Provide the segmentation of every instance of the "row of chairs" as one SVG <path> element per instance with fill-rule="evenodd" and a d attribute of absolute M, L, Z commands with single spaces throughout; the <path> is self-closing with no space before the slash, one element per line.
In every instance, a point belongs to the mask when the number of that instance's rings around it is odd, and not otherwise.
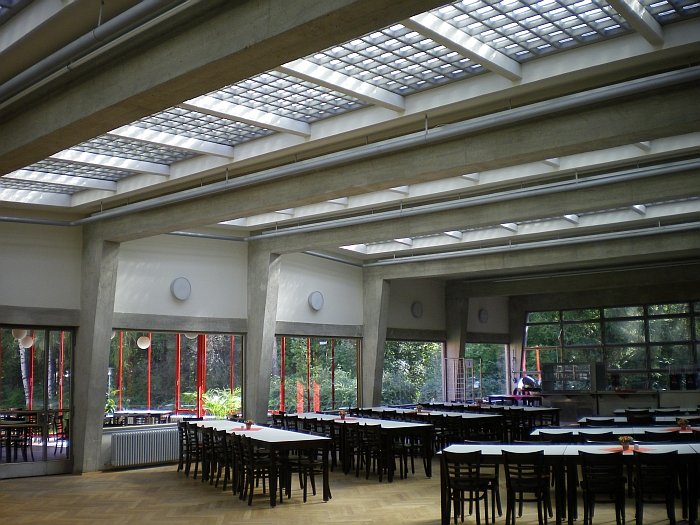
<path fill-rule="evenodd" d="M 226 490 L 229 483 L 233 494 L 252 505 L 255 488 L 262 486 L 262 493 L 266 495 L 275 462 L 280 503 L 285 495 L 290 499 L 292 492 L 292 477 L 298 475 L 300 487 L 303 491 L 303 502 L 307 501 L 308 487 L 316 494 L 315 476 L 322 475 L 322 459 L 316 450 L 293 451 L 286 455 L 273 458 L 269 450 L 256 444 L 254 440 L 241 434 L 228 432 L 210 427 L 201 428 L 197 426 L 196 420 L 178 422 L 178 431 L 180 442 L 180 452 L 177 472 L 184 471 L 185 477 L 193 472 L 193 479 L 197 479 L 201 464 L 201 481 L 217 487 L 222 480 L 222 490 Z"/>
<path fill-rule="evenodd" d="M 491 521 L 495 522 L 495 512 L 501 515 L 500 504 L 495 504 L 499 483 L 497 469 L 494 479 L 493 464 L 484 463 L 481 451 L 466 453 L 453 453 L 444 451 L 441 458 L 446 476 L 447 498 L 451 505 L 455 523 L 475 510 L 476 524 L 480 524 L 480 505 L 483 501 L 485 521 L 489 521 L 489 491 L 491 494 Z M 506 490 L 506 524 L 514 525 L 516 516 L 522 516 L 523 502 L 533 502 L 537 504 L 538 524 L 547 524 L 547 517 L 552 517 L 550 488 L 551 484 L 551 470 L 542 451 L 524 453 L 503 451 L 503 460 Z M 679 482 L 686 475 L 678 460 L 679 455 L 675 452 L 649 454 L 635 451 L 630 483 L 633 485 L 637 525 L 644 524 L 644 503 L 664 503 L 670 524 L 675 525 L 675 500 L 678 493 L 684 494 Z M 597 454 L 579 451 L 582 477 L 579 485 L 583 496 L 584 525 L 592 525 L 596 503 L 610 502 L 615 504 L 616 525 L 625 524 L 625 493 L 628 480 L 625 473 L 622 453 Z"/>
<path fill-rule="evenodd" d="M 646 412 L 633 412 L 625 414 L 625 421 L 621 422 L 613 417 L 607 418 L 596 417 L 594 418 L 583 418 L 581 422 L 581 426 L 596 427 L 627 426 L 668 426 L 673 423 L 666 421 L 657 421 L 656 415 Z M 700 416 L 687 416 L 681 416 L 692 426 L 700 426 Z"/>

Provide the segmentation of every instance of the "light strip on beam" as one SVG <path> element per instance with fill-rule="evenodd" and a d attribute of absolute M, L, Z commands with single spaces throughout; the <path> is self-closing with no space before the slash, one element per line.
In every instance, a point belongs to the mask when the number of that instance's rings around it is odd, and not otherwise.
<path fill-rule="evenodd" d="M 42 172 L 22 169 L 11 172 L 3 176 L 6 178 L 18 180 L 53 184 L 71 187 L 77 187 L 87 189 L 95 189 L 113 191 L 117 191 L 117 186 L 116 182 L 107 180 Z"/>
<path fill-rule="evenodd" d="M 299 59 L 278 67 L 277 70 L 286 74 L 311 82 L 356 98 L 370 104 L 379 106 L 399 112 L 403 112 L 405 108 L 405 102 L 403 97 L 385 89 L 353 78 L 325 67 L 317 65 L 309 61 Z"/>
<path fill-rule="evenodd" d="M 522 79 L 521 67 L 518 62 L 505 55 L 430 13 L 422 13 L 402 22 L 405 26 L 432 39 L 445 47 L 465 56 L 482 65 L 486 68 L 512 81 L 516 81 Z"/>
<path fill-rule="evenodd" d="M 310 126 L 304 122 L 251 108 L 238 105 L 209 96 L 204 95 L 180 104 L 181 108 L 251 125 L 279 132 L 288 133 L 305 137 L 309 137 L 311 133 Z"/>
<path fill-rule="evenodd" d="M 78 164 L 102 167 L 107 167 L 115 169 L 160 175 L 169 176 L 170 172 L 169 166 L 145 161 L 89 153 L 71 149 L 67 149 L 50 156 L 49 158 Z"/>
<path fill-rule="evenodd" d="M 126 125 L 109 132 L 106 134 L 108 135 L 126 138 L 151 144 L 165 146 L 198 154 L 205 155 L 205 154 L 229 158 L 234 158 L 234 148 L 223 144 L 219 144 L 203 140 L 163 132 L 132 125 Z"/>

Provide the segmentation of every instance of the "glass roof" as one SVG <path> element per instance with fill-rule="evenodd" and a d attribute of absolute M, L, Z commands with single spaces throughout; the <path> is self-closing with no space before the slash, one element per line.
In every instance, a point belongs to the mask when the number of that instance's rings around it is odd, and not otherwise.
<path fill-rule="evenodd" d="M 20 173 L 26 171 L 114 182 L 139 173 L 156 173 L 167 177 L 173 164 L 201 155 L 233 158 L 232 148 L 286 132 L 309 139 L 311 124 L 376 105 L 391 108 L 400 116 L 407 97 L 434 88 L 490 73 L 487 56 L 496 54 L 519 65 L 553 53 L 577 48 L 633 32 L 632 26 L 604 0 L 505 0 L 499 1 L 461 0 L 412 18 L 411 23 L 399 23 L 317 52 L 272 71 L 268 71 L 133 122 L 127 136 L 117 130 L 82 143 L 0 179 L 0 189 L 16 189 L 70 194 L 93 191 L 94 186 L 46 183 Z M 700 16 L 700 0 L 639 0 L 647 11 L 661 25 Z M 460 47 L 442 40 L 440 44 L 419 30 L 421 16 L 428 16 L 452 27 L 459 38 L 478 42 L 480 50 L 465 57 Z M 0 0 L 0 19 L 15 7 L 23 6 L 24 1 Z M 4 200 L 12 200 L 11 193 L 2 192 Z"/>

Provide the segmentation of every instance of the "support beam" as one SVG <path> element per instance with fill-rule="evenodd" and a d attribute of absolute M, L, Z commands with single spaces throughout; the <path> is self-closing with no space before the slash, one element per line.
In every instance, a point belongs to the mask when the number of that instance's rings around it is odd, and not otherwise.
<path fill-rule="evenodd" d="M 261 422 L 266 420 L 268 404 L 272 363 L 272 350 L 275 344 L 275 332 L 279 285 L 280 260 L 278 255 L 252 244 L 248 252 L 248 326 L 244 362 L 244 385 L 243 412 L 245 417 Z"/>
<path fill-rule="evenodd" d="M 688 105 L 685 101 L 700 98 L 700 86 L 683 86 L 676 89 L 618 101 L 614 104 L 600 104 L 561 114 L 521 122 L 507 127 L 479 130 L 451 140 L 412 147 L 379 157 L 372 155 L 373 147 L 367 147 L 367 154 L 357 161 L 337 167 L 305 171 L 297 162 L 300 171 L 292 177 L 276 180 L 274 185 L 263 184 L 220 193 L 108 221 L 109 237 L 119 241 L 221 222 L 227 220 L 343 197 L 474 172 L 633 143 L 643 139 L 652 139 L 700 130 L 700 105 Z M 452 229 L 454 225 L 445 225 L 442 230 Z M 561 210 L 560 215 L 575 211 Z M 398 238 L 402 234 L 382 238 Z M 648 107 L 656 107 L 650 114 Z"/>
<path fill-rule="evenodd" d="M 102 240 L 91 227 L 86 227 L 83 232 L 82 281 L 80 319 L 75 350 L 73 374 L 73 402 L 74 410 L 71 416 L 71 441 L 75 473 L 96 471 L 102 468 L 101 451 L 105 396 L 107 388 L 107 375 L 118 262 L 119 244 Z"/>
<path fill-rule="evenodd" d="M 634 30 L 638 32 L 651 44 L 657 46 L 663 45 L 664 41 L 663 28 L 647 10 L 643 4 L 637 0 L 609 0 L 608 2 L 618 13 L 622 15 Z"/>
<path fill-rule="evenodd" d="M 361 389 L 358 404 L 367 407 L 380 405 L 381 399 L 382 380 L 384 361 L 384 346 L 386 339 L 387 322 L 389 307 L 390 286 L 389 282 L 381 278 L 377 271 L 365 273 L 363 277 L 363 333 L 361 363 Z"/>
<path fill-rule="evenodd" d="M 460 287 L 449 285 L 445 286 L 445 312 L 446 342 L 445 357 L 455 359 L 463 357 L 466 344 L 469 297 L 463 293 Z"/>

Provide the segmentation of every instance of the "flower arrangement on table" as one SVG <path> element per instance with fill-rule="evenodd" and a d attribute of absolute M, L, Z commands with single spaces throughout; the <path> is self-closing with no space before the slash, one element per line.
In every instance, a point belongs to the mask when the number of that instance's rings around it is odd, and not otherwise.
<path fill-rule="evenodd" d="M 419 404 L 417 405 L 416 406 L 416 410 L 418 413 L 422 412 L 423 408 L 423 406 Z"/>
<path fill-rule="evenodd" d="M 347 413 L 346 410 L 342 409 L 338 412 L 341 420 L 344 420 L 346 416 Z"/>
<path fill-rule="evenodd" d="M 254 423 L 255 422 L 251 419 L 246 419 L 244 422 L 246 429 L 251 429 L 251 428 Z"/>
<path fill-rule="evenodd" d="M 685 430 L 688 428 L 689 424 L 688 420 L 684 418 L 678 418 L 676 421 L 677 425 L 679 426 L 681 430 Z"/>
<path fill-rule="evenodd" d="M 618 440 L 624 450 L 627 450 L 632 442 L 633 442 L 633 437 L 628 435 L 622 435 L 618 437 Z"/>

